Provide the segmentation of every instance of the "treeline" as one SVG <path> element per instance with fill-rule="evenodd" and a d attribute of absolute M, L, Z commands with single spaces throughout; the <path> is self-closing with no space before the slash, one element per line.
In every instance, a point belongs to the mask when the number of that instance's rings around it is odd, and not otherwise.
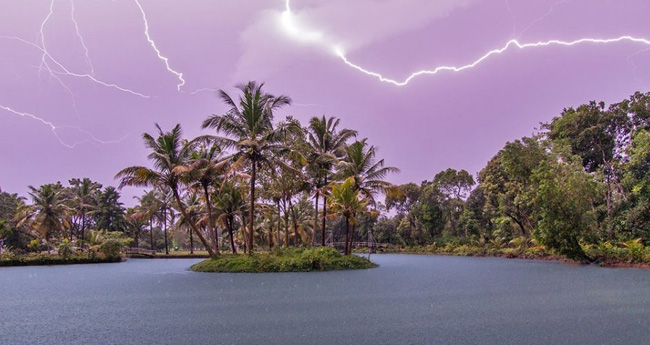
<path fill-rule="evenodd" d="M 399 186 L 386 197 L 386 208 L 397 214 L 392 217 L 382 216 L 374 226 L 375 236 L 378 240 L 409 246 L 444 244 L 502 247 L 509 244 L 518 247 L 537 246 L 574 259 L 588 259 L 590 249 L 597 248 L 604 250 L 618 246 L 641 249 L 650 237 L 650 94 L 635 93 L 631 98 L 607 107 L 604 103 L 591 102 L 575 108 L 568 108 L 550 122 L 545 124 L 536 135 L 509 142 L 496 154 L 478 174 L 477 182 L 468 172 L 449 169 L 418 185 L 411 183 Z"/>
<path fill-rule="evenodd" d="M 65 240 L 83 251 L 94 231 L 120 231 L 132 238 L 132 246 L 160 250 L 201 248 L 216 258 L 224 249 L 235 253 L 242 249 L 251 254 L 256 246 L 271 249 L 277 246 L 300 246 L 341 242 L 346 254 L 351 253 L 354 234 L 364 230 L 361 220 L 377 219 L 377 198 L 392 187 L 384 178 L 398 169 L 384 165 L 383 159 L 378 159 L 376 149 L 364 139 L 358 140 L 356 131 L 339 127 L 341 122 L 335 117 L 312 117 L 306 126 L 290 116 L 280 121 L 275 121 L 274 112 L 292 101 L 288 96 L 275 96 L 264 91 L 263 84 L 251 82 L 238 87 L 241 92 L 236 99 L 221 90 L 218 95 L 229 108 L 225 114 L 209 116 L 202 124 L 203 128 L 214 130 L 213 134 L 189 139 L 183 137 L 180 124 L 167 131 L 156 125 L 156 134 L 143 134 L 144 145 L 149 149 L 150 166 L 131 166 L 118 172 L 119 187 L 138 186 L 150 188 L 138 200 L 139 204 L 130 208 L 124 207 L 115 188 L 102 186 L 87 179 L 71 180 L 68 188 L 59 183 L 30 188 L 31 203 L 16 195 L 2 193 L 1 233 L 5 250 L 23 253 L 42 249 Z"/>
<path fill-rule="evenodd" d="M 398 170 L 377 157 L 377 150 L 352 129 L 340 128 L 340 120 L 333 117 L 314 117 L 305 125 L 290 116 L 276 122 L 274 111 L 291 103 L 290 97 L 267 94 L 260 83 L 241 84 L 237 99 L 220 90 L 219 97 L 228 107 L 226 114 L 212 115 L 201 124 L 213 134 L 184 139 L 180 124 L 167 131 L 157 126 L 156 133 L 142 135 L 151 165 L 126 167 L 116 174 L 120 187 L 141 186 L 149 188 L 132 208 L 124 208 L 116 188 L 102 186 L 87 179 L 72 179 L 66 187 L 59 183 L 30 188 L 30 200 L 0 191 L 0 248 L 21 253 L 46 249 L 65 240 L 84 251 L 98 231 L 120 231 L 132 239 L 132 246 L 162 251 L 203 249 L 215 258 L 224 251 L 252 253 L 255 248 L 269 250 L 279 246 L 307 246 L 337 243 L 349 255 L 354 240 L 373 240 L 402 247 L 473 248 L 468 254 L 498 253 L 505 247 L 522 253 L 529 249 L 536 253 L 553 253 L 575 259 L 588 260 L 624 249 L 638 261 L 650 262 L 650 251 L 643 246 L 650 238 L 650 94 L 635 93 L 631 98 L 609 106 L 594 102 L 565 110 L 533 135 L 506 144 L 475 177 L 463 170 L 447 169 L 436 174 L 431 181 L 393 186 L 385 178 Z"/>

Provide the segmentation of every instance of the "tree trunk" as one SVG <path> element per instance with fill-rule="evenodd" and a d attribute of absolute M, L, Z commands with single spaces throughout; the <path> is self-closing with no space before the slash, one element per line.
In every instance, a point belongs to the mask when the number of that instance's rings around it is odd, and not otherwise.
<path fill-rule="evenodd" d="M 312 244 L 316 246 L 316 235 L 318 232 L 318 206 L 319 196 L 319 192 L 317 189 L 315 196 L 315 201 L 314 206 L 315 210 L 314 219 L 313 237 Z"/>
<path fill-rule="evenodd" d="M 253 252 L 254 242 L 254 216 L 255 192 L 256 170 L 256 163 L 254 160 L 252 163 L 251 185 L 250 190 L 251 188 L 250 203 L 250 217 L 249 224 L 250 229 L 249 238 L 249 246 L 248 251 L 251 256 Z"/>
<path fill-rule="evenodd" d="M 153 229 L 152 223 L 152 219 L 151 216 L 149 221 L 150 229 L 150 239 L 151 249 L 153 252 L 154 248 Z"/>
<path fill-rule="evenodd" d="M 190 254 L 193 254 L 194 252 L 193 248 L 194 249 L 193 232 L 191 227 L 189 228 L 190 240 Z"/>
<path fill-rule="evenodd" d="M 322 246 L 325 246 L 325 240 L 326 226 L 327 206 L 326 195 L 324 192 L 323 196 L 324 200 L 323 209 L 322 226 L 321 230 L 322 234 Z M 324 181 L 325 182 L 325 186 L 327 186 L 327 176 Z"/>
<path fill-rule="evenodd" d="M 167 226 L 167 207 L 163 208 L 163 223 L 164 233 L 165 247 L 165 251 L 166 255 L 169 255 L 168 245 Z M 185 218 L 188 219 L 190 218 Z"/>
<path fill-rule="evenodd" d="M 83 242 L 85 239 L 85 227 L 86 223 L 85 218 L 85 211 L 82 211 L 82 221 L 81 238 L 81 246 L 83 249 Z"/>
<path fill-rule="evenodd" d="M 278 214 L 277 231 L 277 242 L 279 248 L 281 246 L 280 241 L 281 243 L 281 215 L 280 200 L 277 200 L 276 202 Z"/>
<path fill-rule="evenodd" d="M 613 232 L 612 211 L 611 198 L 612 194 L 611 189 L 611 182 L 609 176 L 607 176 L 606 181 L 607 185 L 606 196 L 607 216 L 607 220 L 608 236 L 609 240 L 613 240 L 614 235 Z"/>
<path fill-rule="evenodd" d="M 284 245 L 285 247 L 289 247 L 289 218 L 288 220 L 289 215 L 287 206 L 286 199 L 283 201 L 285 213 L 284 213 L 285 233 L 285 241 Z"/>
<path fill-rule="evenodd" d="M 274 227 L 272 222 L 270 222 L 269 227 L 268 233 L 269 249 L 271 251 L 273 250 L 274 242 L 273 244 Z M 272 216 L 271 219 L 272 221 Z"/>
<path fill-rule="evenodd" d="M 345 247 L 344 254 L 346 255 L 350 254 L 349 246 L 350 232 L 349 218 L 347 216 L 345 219 L 346 228 Z"/>
<path fill-rule="evenodd" d="M 289 210 L 291 211 L 292 221 L 294 233 L 294 246 L 298 248 L 299 243 L 299 239 L 297 221 L 295 211 L 290 197 L 288 201 L 289 205 Z"/>
<path fill-rule="evenodd" d="M 193 222 L 189 222 L 191 228 L 198 236 L 203 245 L 205 246 L 211 258 L 216 258 L 218 257 L 214 252 L 212 248 L 208 243 L 201 232 L 197 229 L 195 224 Z M 172 190 L 178 206 L 182 214 L 185 219 L 190 219 L 182 202 L 176 188 L 172 188 Z"/>
<path fill-rule="evenodd" d="M 234 242 L 234 233 L 232 221 L 231 217 L 228 217 L 227 220 L 226 220 L 229 233 L 231 249 L 233 254 L 237 254 Z"/>
<path fill-rule="evenodd" d="M 217 235 L 217 230 L 213 226 L 214 223 L 212 210 L 212 206 L 207 185 L 203 185 L 204 195 L 205 195 L 206 203 L 208 214 L 208 224 L 207 228 L 208 230 L 208 234 L 213 237 L 214 250 L 216 255 L 220 255 L 219 244 L 219 239 Z"/>

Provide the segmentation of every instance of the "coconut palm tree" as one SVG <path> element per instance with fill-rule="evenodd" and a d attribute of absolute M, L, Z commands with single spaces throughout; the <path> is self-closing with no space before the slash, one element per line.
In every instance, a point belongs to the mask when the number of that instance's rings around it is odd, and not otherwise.
<path fill-rule="evenodd" d="M 196 190 L 201 191 L 206 204 L 207 212 L 207 232 L 212 238 L 215 252 L 219 255 L 219 240 L 220 236 L 218 227 L 214 227 L 215 219 L 213 209 L 213 203 L 211 197 L 213 188 L 218 188 L 228 171 L 231 162 L 229 157 L 223 157 L 221 148 L 218 145 L 214 144 L 210 146 L 202 145 L 192 152 L 186 166 L 180 166 L 176 169 L 179 174 L 183 175 L 185 181 Z"/>
<path fill-rule="evenodd" d="M 361 200 L 359 190 L 355 188 L 355 183 L 354 178 L 350 177 L 340 184 L 334 183 L 331 187 L 331 193 L 326 197 L 333 216 L 339 215 L 345 219 L 346 230 L 345 253 L 347 255 L 351 254 L 351 245 L 350 240 L 351 236 L 350 231 L 350 226 L 354 226 L 356 223 L 356 216 L 365 210 L 367 203 L 366 199 Z"/>
<path fill-rule="evenodd" d="M 314 191 L 314 233 L 318 228 L 318 204 L 321 193 L 325 191 L 323 187 L 327 186 L 335 165 L 339 158 L 344 157 L 346 142 L 352 137 L 357 135 L 357 131 L 346 129 L 337 130 L 340 120 L 335 117 L 312 117 L 306 130 L 309 149 L 306 155 L 308 166 L 308 170 L 312 179 L 312 187 Z M 327 203 L 324 202 L 323 207 L 322 225 L 321 229 L 322 233 L 322 245 L 325 246 L 325 239 L 327 208 Z"/>
<path fill-rule="evenodd" d="M 153 222 L 158 214 L 161 207 L 161 203 L 157 196 L 156 190 L 147 191 L 140 197 L 134 197 L 139 201 L 140 205 L 139 212 L 138 216 L 142 218 L 147 220 L 149 225 L 150 239 L 150 246 L 151 250 L 156 250 L 154 249 L 153 226 Z"/>
<path fill-rule="evenodd" d="M 87 227 L 87 216 L 92 215 L 97 208 L 97 198 L 103 185 L 92 181 L 88 178 L 79 179 L 75 178 L 68 181 L 72 187 L 70 188 L 70 199 L 71 207 L 76 213 L 77 217 L 81 218 L 81 225 L 79 238 L 82 242 L 85 238 L 85 231 Z"/>
<path fill-rule="evenodd" d="M 183 214 L 179 217 L 175 225 L 177 229 L 187 228 L 189 232 L 190 246 L 190 254 L 194 254 L 194 247 L 193 232 L 190 223 L 192 222 L 195 224 L 199 223 L 202 217 L 203 211 L 203 206 L 200 201 L 199 196 L 195 193 L 188 193 L 185 199 L 186 212 L 189 217 L 190 218 L 186 218 Z"/>
<path fill-rule="evenodd" d="M 243 220 L 243 214 L 245 214 L 247 210 L 245 190 L 236 184 L 234 181 L 226 180 L 223 184 L 219 193 L 214 195 L 213 199 L 215 202 L 215 208 L 219 214 L 217 220 L 228 230 L 231 249 L 233 254 L 236 254 L 236 249 L 234 241 L 234 228 L 237 217 Z"/>
<path fill-rule="evenodd" d="M 182 131 L 179 123 L 169 132 L 164 132 L 158 124 L 156 124 L 158 134 L 157 139 L 147 133 L 142 136 L 146 146 L 153 151 L 147 157 L 153 162 L 154 170 L 143 166 L 131 166 L 120 171 L 116 176 L 120 181 L 120 188 L 127 186 L 147 186 L 160 187 L 165 186 L 170 189 L 177 206 L 181 213 L 186 219 L 190 219 L 180 195 L 181 181 L 181 176 L 175 172 L 175 168 L 186 165 L 186 161 L 192 149 L 191 145 L 182 143 Z M 206 240 L 202 233 L 194 223 L 190 221 L 189 225 L 198 236 L 212 258 L 216 258 L 217 255 Z"/>
<path fill-rule="evenodd" d="M 384 180 L 389 173 L 395 173 L 400 172 L 398 168 L 390 166 L 386 167 L 383 159 L 377 160 L 376 155 L 376 148 L 367 144 L 367 138 L 353 143 L 346 148 L 344 159 L 338 163 L 337 168 L 339 177 L 343 179 L 352 178 L 354 182 L 354 187 L 373 207 L 377 205 L 375 196 L 380 193 L 386 193 L 392 184 Z"/>
<path fill-rule="evenodd" d="M 213 138 L 223 149 L 235 148 L 234 163 L 235 168 L 250 164 L 249 237 L 249 253 L 251 256 L 254 244 L 255 199 L 255 191 L 257 171 L 261 164 L 270 161 L 272 155 L 280 149 L 279 140 L 280 134 L 273 124 L 273 111 L 291 103 L 291 99 L 287 95 L 275 96 L 262 90 L 263 84 L 258 84 L 253 81 L 236 86 L 242 93 L 237 102 L 223 90 L 219 90 L 219 96 L 229 109 L 224 115 L 212 115 L 203 122 L 202 128 L 212 128 L 222 135 Z"/>
<path fill-rule="evenodd" d="M 49 254 L 50 250 L 50 240 L 52 236 L 64 231 L 67 225 L 67 216 L 72 211 L 67 204 L 67 192 L 60 183 L 43 185 L 38 188 L 29 185 L 29 194 L 32 198 L 33 202 L 32 215 L 35 227 L 42 237 L 46 240 Z"/>

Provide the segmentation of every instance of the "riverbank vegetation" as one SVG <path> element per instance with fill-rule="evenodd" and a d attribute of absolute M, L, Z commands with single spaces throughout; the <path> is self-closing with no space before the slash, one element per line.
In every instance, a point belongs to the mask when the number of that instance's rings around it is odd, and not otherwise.
<path fill-rule="evenodd" d="M 356 130 L 343 128 L 337 117 L 314 117 L 303 123 L 289 115 L 279 120 L 274 114 L 292 103 L 288 96 L 265 93 L 263 85 L 251 82 L 240 86 L 237 97 L 221 91 L 217 95 L 227 107 L 226 113 L 209 116 L 200 124 L 208 133 L 196 138 L 184 138 L 180 124 L 166 130 L 156 124 L 155 133 L 142 135 L 150 164 L 127 167 L 116 173 L 120 188 L 131 186 L 147 188 L 134 207 L 125 208 L 119 197 L 119 189 L 103 186 L 86 178 L 70 180 L 68 187 L 58 183 L 30 188 L 30 200 L 0 191 L 0 247 L 5 255 L 53 252 L 66 240 L 77 250 L 89 255 L 93 235 L 116 231 L 131 239 L 128 245 L 170 254 L 176 251 L 204 250 L 215 260 L 225 253 L 276 252 L 278 247 L 305 247 L 332 245 L 349 255 L 359 242 L 384 243 L 402 251 L 466 255 L 492 255 L 522 257 L 561 257 L 588 262 L 650 263 L 650 193 L 650 94 L 637 93 L 626 100 L 610 105 L 594 102 L 565 109 L 533 135 L 506 143 L 475 176 L 464 170 L 450 168 L 431 175 L 431 180 L 394 186 L 386 180 L 398 169 L 387 165 L 367 139 L 359 139 Z"/>
<path fill-rule="evenodd" d="M 318 248 L 293 248 L 277 250 L 270 252 L 255 253 L 254 255 L 239 255 L 235 254 L 223 255 L 215 259 L 209 259 L 193 265 L 191 269 L 196 272 L 227 272 L 234 273 L 247 272 L 251 273 L 268 272 L 297 272 L 366 269 L 375 267 L 375 265 L 367 259 L 356 255 L 341 255 L 336 249 L 327 247 Z"/>

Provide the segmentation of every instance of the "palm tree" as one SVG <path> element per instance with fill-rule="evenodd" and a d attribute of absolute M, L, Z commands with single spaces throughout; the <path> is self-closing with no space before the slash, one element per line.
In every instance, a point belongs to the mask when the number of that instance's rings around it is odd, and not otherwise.
<path fill-rule="evenodd" d="M 346 255 L 351 254 L 350 231 L 350 226 L 356 224 L 356 215 L 364 211 L 367 205 L 367 201 L 359 198 L 360 194 L 358 189 L 355 188 L 355 183 L 354 178 L 350 177 L 340 184 L 336 183 L 332 185 L 330 194 L 327 198 L 330 208 L 334 215 L 342 216 L 345 220 L 346 229 L 345 252 Z"/>
<path fill-rule="evenodd" d="M 340 120 L 335 117 L 327 118 L 323 115 L 321 118 L 313 117 L 310 121 L 307 130 L 307 141 L 309 145 L 309 151 L 307 157 L 313 188 L 315 192 L 314 203 L 314 234 L 318 228 L 318 203 L 320 195 L 324 190 L 323 188 L 328 185 L 328 181 L 337 160 L 345 154 L 345 147 L 346 143 L 351 137 L 356 136 L 357 132 L 352 130 L 347 129 L 337 130 Z M 325 239 L 327 208 L 327 203 L 324 202 L 323 207 L 322 225 L 321 229 L 322 233 L 322 245 L 325 246 Z"/>
<path fill-rule="evenodd" d="M 201 191 L 205 200 L 207 211 L 207 229 L 208 233 L 212 238 L 215 252 L 219 255 L 219 238 L 218 227 L 214 228 L 215 221 L 211 196 L 211 189 L 218 186 L 225 177 L 230 161 L 230 157 L 222 157 L 221 152 L 221 148 L 214 144 L 209 147 L 203 145 L 191 153 L 187 166 L 182 166 L 177 168 L 177 172 L 183 175 L 186 182 L 196 189 Z"/>
<path fill-rule="evenodd" d="M 236 87 L 243 92 L 236 103 L 225 91 L 219 89 L 219 95 L 222 100 L 230 109 L 224 115 L 212 115 L 203 122 L 202 128 L 212 128 L 224 135 L 214 138 L 218 144 L 225 149 L 230 148 L 235 148 L 235 168 L 248 163 L 251 167 L 250 184 L 249 244 L 249 255 L 252 255 L 254 243 L 255 200 L 255 188 L 257 169 L 260 165 L 271 160 L 269 156 L 279 149 L 279 133 L 273 124 L 273 111 L 292 102 L 288 96 L 275 96 L 262 90 L 263 84 L 257 84 L 254 80 Z"/>
<path fill-rule="evenodd" d="M 48 254 L 50 251 L 50 238 L 54 235 L 64 230 L 67 225 L 66 219 L 71 210 L 67 205 L 66 191 L 59 182 L 55 184 L 47 184 L 36 188 L 29 185 L 29 193 L 33 201 L 33 211 L 32 216 L 37 230 L 46 241 L 48 246 Z"/>
<path fill-rule="evenodd" d="M 83 241 L 85 238 L 85 233 L 87 222 L 87 216 L 92 214 L 97 208 L 97 197 L 102 188 L 101 184 L 92 181 L 88 178 L 79 179 L 75 178 L 69 181 L 71 188 L 71 192 L 70 199 L 72 208 L 74 209 L 77 216 L 81 218 L 81 226 L 79 239 Z"/>
<path fill-rule="evenodd" d="M 144 227 L 146 226 L 147 222 L 146 218 L 143 217 L 143 213 L 139 204 L 138 206 L 127 209 L 126 214 L 126 218 L 127 232 L 131 233 L 133 237 L 133 246 L 139 247 L 140 235 L 143 231 Z"/>
<path fill-rule="evenodd" d="M 193 232 L 190 223 L 194 223 L 195 224 L 200 223 L 202 216 L 202 210 L 203 206 L 200 202 L 198 195 L 195 193 L 189 193 L 186 197 L 185 206 L 186 204 L 186 210 L 189 218 L 185 218 L 182 214 L 178 219 L 175 225 L 179 229 L 185 227 L 189 230 L 190 248 L 190 254 L 194 254 L 194 247 Z"/>
<path fill-rule="evenodd" d="M 161 208 L 161 204 L 159 199 L 157 198 L 157 194 L 155 190 L 145 191 L 145 194 L 140 197 L 134 197 L 139 201 L 140 205 L 139 212 L 141 213 L 138 215 L 144 219 L 148 220 L 149 225 L 150 237 L 150 246 L 151 250 L 154 250 L 153 225 L 153 221 L 156 216 Z"/>
<path fill-rule="evenodd" d="M 125 220 L 124 216 L 126 211 L 123 205 L 124 204 L 119 201 L 120 195 L 114 186 L 110 186 L 105 188 L 103 192 L 98 192 L 98 202 L 97 207 L 93 215 L 95 219 L 97 229 L 112 231 L 123 231 L 125 227 Z"/>
<path fill-rule="evenodd" d="M 170 188 L 178 208 L 186 219 L 190 219 L 184 206 L 180 196 L 181 176 L 174 171 L 175 168 L 185 165 L 188 155 L 192 148 L 191 145 L 182 145 L 182 131 L 179 123 L 169 132 L 164 132 L 157 123 L 158 137 L 155 138 L 147 133 L 143 134 L 143 139 L 147 147 L 153 151 L 147 156 L 153 163 L 155 169 L 151 169 L 141 166 L 133 166 L 123 169 L 115 177 L 120 179 L 120 188 L 127 186 L 147 186 L 160 187 L 165 186 Z M 190 222 L 190 227 L 198 236 L 212 258 L 216 258 L 217 256 L 210 246 L 201 232 L 194 223 Z"/>
<path fill-rule="evenodd" d="M 373 206 L 377 206 L 375 196 L 380 193 L 386 193 L 393 185 L 383 179 L 390 173 L 398 173 L 399 169 L 391 166 L 385 167 L 384 159 L 376 160 L 376 148 L 367 144 L 367 138 L 353 143 L 346 148 L 346 153 L 344 159 L 337 164 L 338 173 L 341 178 L 352 178 L 354 182 L 354 187 Z"/>
<path fill-rule="evenodd" d="M 235 182 L 226 180 L 224 181 L 220 192 L 213 197 L 215 204 L 215 208 L 219 213 L 217 220 L 228 230 L 231 249 L 233 254 L 236 254 L 236 248 L 234 242 L 234 228 L 236 219 L 238 216 L 241 220 L 243 215 L 247 210 L 246 199 L 244 190 L 238 186 Z"/>

